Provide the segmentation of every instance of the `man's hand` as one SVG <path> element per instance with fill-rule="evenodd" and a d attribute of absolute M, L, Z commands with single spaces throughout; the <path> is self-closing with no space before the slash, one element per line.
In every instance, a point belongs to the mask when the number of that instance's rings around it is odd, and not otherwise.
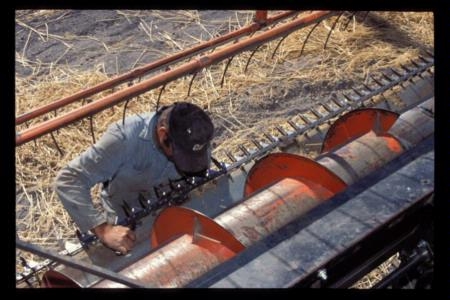
<path fill-rule="evenodd" d="M 119 225 L 113 225 L 104 223 L 92 229 L 95 234 L 106 246 L 123 254 L 127 253 L 134 247 L 134 243 L 136 239 L 136 235 L 130 228 Z"/>

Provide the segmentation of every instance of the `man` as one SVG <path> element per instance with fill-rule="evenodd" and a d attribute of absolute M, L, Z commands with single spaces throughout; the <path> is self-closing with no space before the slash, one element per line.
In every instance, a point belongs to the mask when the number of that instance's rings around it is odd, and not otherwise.
<path fill-rule="evenodd" d="M 153 187 L 170 179 L 177 179 L 181 176 L 193 176 L 202 174 L 209 168 L 211 157 L 210 143 L 214 132 L 214 126 L 209 116 L 197 106 L 183 101 L 160 109 L 157 113 L 134 116 L 126 119 L 124 125 L 120 122 L 111 125 L 99 141 L 73 160 L 58 173 L 55 183 L 55 190 L 65 208 L 82 232 L 92 231 L 107 247 L 125 254 L 133 248 L 136 237 L 135 233 L 128 227 L 115 225 L 116 221 L 126 217 L 122 207 L 124 201 L 134 208 L 139 205 L 138 199 L 139 195 L 149 198 L 153 197 Z M 98 183 L 102 183 L 101 199 L 105 213 L 103 214 L 94 207 L 91 197 L 91 188 Z"/>

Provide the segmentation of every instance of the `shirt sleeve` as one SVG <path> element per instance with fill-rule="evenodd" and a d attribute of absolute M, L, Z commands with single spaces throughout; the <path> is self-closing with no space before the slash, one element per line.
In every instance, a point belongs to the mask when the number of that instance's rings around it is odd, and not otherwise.
<path fill-rule="evenodd" d="M 127 148 L 126 137 L 119 125 L 112 124 L 98 142 L 90 147 L 78 157 L 73 160 L 57 174 L 54 185 L 55 191 L 63 205 L 73 220 L 78 226 L 82 232 L 85 232 L 107 221 L 106 216 L 94 207 L 91 196 L 91 189 L 96 183 L 104 182 L 113 177 L 123 163 L 127 153 Z"/>

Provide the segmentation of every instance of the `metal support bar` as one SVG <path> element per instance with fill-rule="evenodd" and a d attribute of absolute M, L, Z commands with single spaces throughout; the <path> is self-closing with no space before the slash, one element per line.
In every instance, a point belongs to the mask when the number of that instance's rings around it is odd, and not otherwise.
<path fill-rule="evenodd" d="M 51 251 L 45 250 L 38 246 L 23 241 L 16 237 L 16 247 L 23 250 L 39 255 L 43 257 L 51 259 L 55 261 L 61 262 L 71 267 L 82 270 L 95 275 L 120 283 L 133 288 L 151 288 L 151 286 L 141 284 L 136 280 L 126 277 L 118 273 L 113 272 L 107 269 L 93 265 L 80 261 L 76 261 L 70 258 L 54 253 Z"/>
<path fill-rule="evenodd" d="M 202 43 L 184 51 L 174 54 L 141 67 L 132 70 L 128 72 L 84 90 L 41 107 L 29 112 L 23 114 L 15 119 L 16 126 L 24 122 L 32 119 L 56 109 L 67 105 L 74 102 L 93 95 L 107 89 L 112 88 L 128 80 L 143 76 L 151 71 L 156 71 L 163 68 L 168 65 L 190 57 L 202 51 L 206 51 L 211 48 L 216 47 L 241 36 L 252 33 L 270 24 L 278 22 L 296 13 L 295 10 L 281 13 L 267 19 L 267 11 L 264 23 L 259 23 L 257 22 L 227 34 Z"/>
<path fill-rule="evenodd" d="M 259 45 L 269 42 L 284 35 L 329 17 L 339 12 L 321 11 L 317 11 L 290 22 L 276 27 L 260 34 L 224 48 L 189 62 L 139 83 L 81 107 L 59 117 L 44 122 L 26 130 L 16 135 L 16 147 L 36 138 L 77 121 L 86 117 L 97 113 L 128 99 L 175 80 L 186 75 L 203 69 L 211 65 L 242 52 L 253 49 Z"/>

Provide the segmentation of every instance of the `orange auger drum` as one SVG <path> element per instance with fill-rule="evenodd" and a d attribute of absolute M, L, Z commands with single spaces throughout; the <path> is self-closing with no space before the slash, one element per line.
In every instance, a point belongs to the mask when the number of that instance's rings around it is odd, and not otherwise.
<path fill-rule="evenodd" d="M 231 259 L 249 247 L 330 198 L 398 156 L 408 148 L 433 135 L 434 131 L 434 98 L 399 116 L 384 111 L 372 110 L 351 112 L 337 121 L 323 153 L 314 161 L 294 154 L 280 153 L 271 154 L 258 161 L 249 172 L 245 186 L 244 198 L 242 202 L 212 219 L 198 212 L 182 207 L 170 207 L 162 211 L 155 221 L 151 234 L 149 238 L 156 249 L 140 260 L 124 269 L 119 273 L 143 283 L 158 287 L 182 287 L 226 261 Z M 103 280 L 93 286 L 107 288 L 126 286 L 108 280 Z M 348 135 L 331 141 L 332 137 L 339 135 L 340 131 L 350 132 L 359 136 L 356 138 Z M 359 123 L 354 120 L 362 117 L 369 121 L 360 128 L 351 128 Z M 46 282 L 51 282 L 52 278 L 47 277 Z"/>

